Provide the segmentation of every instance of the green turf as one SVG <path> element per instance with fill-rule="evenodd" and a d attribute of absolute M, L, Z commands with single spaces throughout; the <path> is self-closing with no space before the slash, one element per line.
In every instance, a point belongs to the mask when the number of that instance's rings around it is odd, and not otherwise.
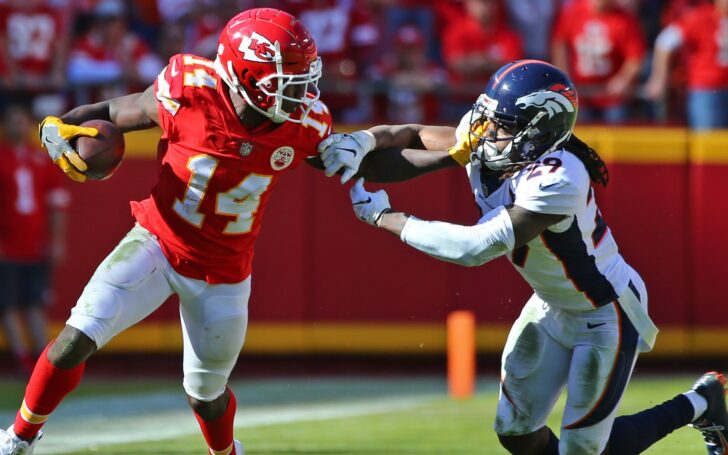
<path fill-rule="evenodd" d="M 504 454 L 491 428 L 497 399 L 496 383 L 492 380 L 479 383 L 479 393 L 473 400 L 453 401 L 444 396 L 444 383 L 438 379 L 357 379 L 336 378 L 328 380 L 285 380 L 240 382 L 233 384 L 243 416 L 247 408 L 252 413 L 262 410 L 276 410 L 286 406 L 298 409 L 330 403 L 343 404 L 349 402 L 366 403 L 378 400 L 385 403 L 409 395 L 422 397 L 412 409 L 368 415 L 289 423 L 248 425 L 235 431 L 237 437 L 245 442 L 248 455 L 275 454 Z M 122 445 L 97 445 L 86 449 L 55 453 L 80 454 L 205 454 L 205 447 L 200 436 L 193 433 L 168 440 L 135 442 L 133 430 L 128 436 L 130 442 Z M 623 401 L 620 414 L 632 413 L 656 404 L 685 390 L 695 377 L 637 377 L 631 383 Z M 70 401 L 82 402 L 100 394 L 107 396 L 118 394 L 130 398 L 142 393 L 168 394 L 173 397 L 181 393 L 177 384 L 163 381 L 106 383 L 94 381 L 83 385 Z M 656 454 L 703 455 L 705 451 L 698 432 L 688 427 L 674 433 L 646 452 Z M 0 411 L 8 411 L 7 404 L 18 399 L 13 397 L 21 388 L 16 383 L 0 383 Z M 554 428 L 558 428 L 560 413 L 556 411 L 549 423 Z M 54 432 L 49 426 L 45 442 L 50 445 Z M 40 455 L 46 453 L 41 442 L 35 454 Z M 178 413 L 189 413 L 180 405 Z M 557 410 L 564 404 L 560 400 Z M 165 425 L 164 419 L 157 424 Z"/>

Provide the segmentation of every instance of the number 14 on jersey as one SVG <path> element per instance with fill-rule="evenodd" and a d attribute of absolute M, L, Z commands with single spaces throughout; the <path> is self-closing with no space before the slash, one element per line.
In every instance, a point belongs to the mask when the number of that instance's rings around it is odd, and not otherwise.
<path fill-rule="evenodd" d="M 239 184 L 226 192 L 216 194 L 215 213 L 223 215 L 235 216 L 235 219 L 228 222 L 223 232 L 227 234 L 244 234 L 251 231 L 255 215 L 259 207 L 261 195 L 267 190 L 272 180 L 272 176 L 250 173 Z M 218 165 L 218 160 L 206 154 L 200 154 L 189 159 L 187 166 L 191 173 L 183 199 L 175 199 L 173 209 L 182 219 L 201 229 L 205 215 L 200 212 L 200 206 L 208 191 L 208 187 Z"/>

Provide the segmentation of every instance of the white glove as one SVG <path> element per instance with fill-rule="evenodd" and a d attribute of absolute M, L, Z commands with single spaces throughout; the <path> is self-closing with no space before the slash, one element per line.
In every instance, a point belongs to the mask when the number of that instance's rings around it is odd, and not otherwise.
<path fill-rule="evenodd" d="M 362 130 L 349 134 L 332 134 L 321 142 L 318 147 L 319 152 L 325 168 L 325 174 L 330 177 L 337 173 L 340 169 L 344 169 L 341 180 L 342 185 L 358 172 L 361 163 L 366 154 L 375 148 L 376 144 L 376 140 L 373 134 L 366 130 Z"/>
<path fill-rule="evenodd" d="M 352 187 L 350 191 L 350 197 L 352 201 L 352 207 L 357 218 L 374 226 L 379 227 L 379 223 L 383 214 L 391 209 L 387 193 L 383 189 L 373 193 L 366 191 L 363 185 L 364 179 L 360 178 Z"/>

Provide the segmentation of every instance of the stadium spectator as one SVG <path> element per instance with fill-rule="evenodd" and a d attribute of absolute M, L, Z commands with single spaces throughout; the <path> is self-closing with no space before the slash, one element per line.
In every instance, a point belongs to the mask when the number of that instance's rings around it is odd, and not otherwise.
<path fill-rule="evenodd" d="M 398 30 L 395 39 L 394 50 L 384 55 L 382 59 L 372 70 L 373 79 L 381 83 L 386 83 L 386 121 L 401 123 L 420 123 L 431 122 L 438 118 L 437 110 L 438 106 L 435 89 L 444 85 L 446 77 L 444 70 L 427 58 L 426 39 L 415 25 L 405 25 Z"/>
<path fill-rule="evenodd" d="M 656 41 L 652 65 L 652 72 L 645 88 L 646 95 L 655 100 L 663 100 L 668 93 L 670 78 L 670 57 L 680 48 L 684 49 L 681 67 L 686 68 L 687 76 L 687 120 L 690 128 L 700 130 L 728 127 L 728 0 L 716 0 L 712 3 L 700 5 L 688 10 L 661 32 Z"/>
<path fill-rule="evenodd" d="M 510 24 L 519 35 L 523 44 L 523 51 L 524 57 L 542 60 L 548 60 L 550 55 L 550 48 L 549 44 L 552 32 L 552 28 L 561 0 L 510 0 L 505 2 Z"/>
<path fill-rule="evenodd" d="M 612 124 L 623 123 L 630 117 L 630 104 L 636 79 L 638 77 L 645 52 L 645 44 L 640 25 L 635 15 L 617 5 L 615 0 L 575 0 L 561 10 L 555 28 L 552 46 L 553 64 L 569 72 L 580 93 L 580 120 L 587 122 L 601 121 Z"/>
<path fill-rule="evenodd" d="M 154 80 L 160 69 L 165 65 L 138 36 L 128 30 L 126 17 L 127 13 L 126 4 L 120 0 L 101 0 L 94 8 L 90 29 L 74 43 L 70 55 L 67 71 L 69 82 L 75 87 L 76 103 L 90 102 L 125 94 L 132 90 L 138 90 Z"/>
<path fill-rule="evenodd" d="M 44 0 L 12 0 L 4 5 L 0 5 L 0 88 L 12 93 L 16 98 L 20 95 L 32 97 L 41 96 L 40 101 L 48 104 L 52 103 L 56 106 L 49 108 L 57 112 L 48 112 L 48 108 L 40 107 L 47 114 L 56 114 L 66 106 L 61 91 L 66 87 L 65 68 L 68 52 L 68 33 L 67 18 L 60 11 L 48 6 Z"/>
<path fill-rule="evenodd" d="M 199 0 L 188 4 L 163 1 L 159 2 L 160 6 L 164 5 L 165 11 L 164 16 L 167 23 L 171 22 L 182 23 L 185 27 L 185 35 L 183 41 L 183 51 L 208 58 L 214 58 L 217 51 L 217 44 L 220 33 L 226 22 L 230 11 L 236 10 L 236 0 Z"/>
<path fill-rule="evenodd" d="M 370 5 L 384 9 L 384 16 L 386 23 L 386 29 L 384 43 L 393 43 L 397 38 L 397 34 L 400 29 L 405 26 L 413 26 L 417 28 L 422 35 L 424 45 L 428 59 L 439 63 L 440 51 L 436 33 L 435 23 L 436 17 L 433 6 L 431 1 L 425 0 L 370 0 Z"/>
<path fill-rule="evenodd" d="M 3 114 L 3 136 L 0 145 L 0 207 L 4 208 L 0 220 L 0 316 L 3 330 L 13 356 L 19 368 L 28 373 L 32 370 L 33 363 L 47 343 L 45 307 L 49 302 L 51 268 L 63 259 L 65 218 L 64 210 L 69 202 L 69 194 L 62 181 L 62 175 L 47 159 L 33 138 L 37 132 L 36 123 L 27 105 L 14 103 L 7 105 Z M 23 327 L 27 328 L 27 335 L 32 345 L 26 347 Z"/>
<path fill-rule="evenodd" d="M 345 0 L 282 0 L 282 9 L 300 18 L 309 30 L 317 44 L 319 54 L 322 59 L 324 72 L 321 89 L 322 99 L 331 109 L 336 121 L 349 122 L 360 122 L 366 120 L 369 115 L 367 111 L 368 93 L 359 93 L 359 89 L 366 89 L 365 85 L 358 84 L 358 80 L 363 77 L 368 66 L 376 60 L 375 51 L 380 40 L 381 30 L 364 3 Z"/>
<path fill-rule="evenodd" d="M 472 103 L 473 95 L 479 93 L 491 74 L 506 62 L 521 58 L 523 54 L 520 37 L 508 25 L 499 0 L 464 0 L 465 10 L 459 20 L 451 19 L 442 36 L 442 54 L 448 70 L 451 87 L 455 92 L 447 104 L 448 110 L 446 117 L 451 120 L 458 118 Z"/>

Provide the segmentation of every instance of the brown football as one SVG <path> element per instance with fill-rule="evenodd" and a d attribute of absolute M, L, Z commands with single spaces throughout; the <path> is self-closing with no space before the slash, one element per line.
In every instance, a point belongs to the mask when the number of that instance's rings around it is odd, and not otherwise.
<path fill-rule="evenodd" d="M 85 174 L 89 179 L 96 180 L 102 180 L 111 176 L 121 163 L 123 157 L 125 145 L 123 133 L 114 123 L 103 120 L 91 120 L 84 123 L 80 126 L 96 128 L 99 132 L 96 137 L 79 136 L 76 140 L 75 148 L 88 167 Z"/>

